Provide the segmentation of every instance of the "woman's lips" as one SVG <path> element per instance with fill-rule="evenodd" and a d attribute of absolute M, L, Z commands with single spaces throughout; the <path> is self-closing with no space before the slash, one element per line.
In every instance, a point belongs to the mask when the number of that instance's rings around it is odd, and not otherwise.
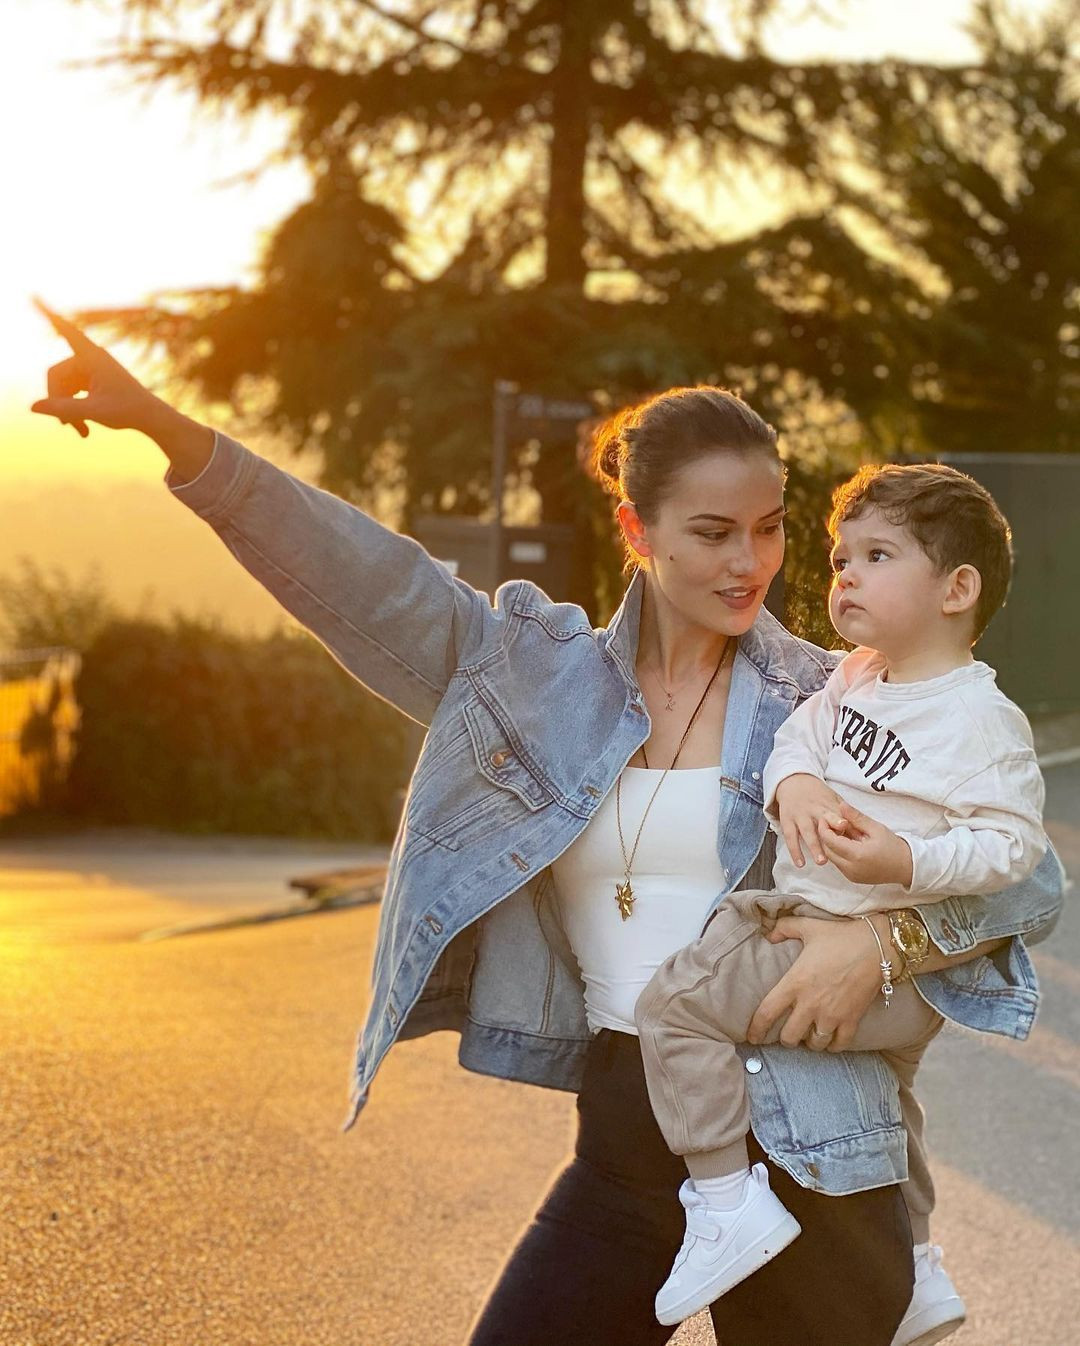
<path fill-rule="evenodd" d="M 754 604 L 760 587 L 734 586 L 722 591 L 714 591 L 719 598 L 731 609 L 737 611 L 745 610 Z"/>

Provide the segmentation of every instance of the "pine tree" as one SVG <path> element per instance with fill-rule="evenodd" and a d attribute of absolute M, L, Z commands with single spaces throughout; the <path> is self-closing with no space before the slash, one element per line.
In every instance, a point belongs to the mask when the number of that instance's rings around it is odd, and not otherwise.
<path fill-rule="evenodd" d="M 768 54 L 768 25 L 796 13 L 787 0 L 732 0 L 725 8 L 700 0 L 375 0 L 125 0 L 138 26 L 113 54 L 138 80 L 190 89 L 204 105 L 250 114 L 273 109 L 287 131 L 281 154 L 305 163 L 313 181 L 312 197 L 271 235 L 255 286 L 189 294 L 173 308 L 118 317 L 116 328 L 161 339 L 178 371 L 207 394 L 252 406 L 290 441 L 323 448 L 326 484 L 368 504 L 390 482 L 407 510 L 480 512 L 488 502 L 492 382 L 498 377 L 553 396 L 593 397 L 599 407 L 682 381 L 736 382 L 806 447 L 821 439 L 819 407 L 858 418 L 884 450 L 910 447 L 920 430 L 909 387 L 935 310 L 925 288 L 926 258 L 899 267 L 897 245 L 912 250 L 908 212 L 939 207 L 931 183 L 905 188 L 888 211 L 868 191 L 883 140 L 965 94 L 978 71 L 889 61 L 788 63 Z M 599 538 L 611 520 L 579 473 L 573 451 L 531 453 L 520 444 L 510 484 L 537 491 L 546 521 L 572 519 Z M 196 10 L 207 25 L 203 39 L 177 35 Z M 757 214 L 744 224 L 739 211 L 756 198 Z"/>
<path fill-rule="evenodd" d="M 923 349 L 911 371 L 911 384 L 926 449 L 955 452 L 1062 452 L 1076 449 L 1075 428 L 1080 410 L 1080 253 L 1074 215 L 1080 192 L 1080 106 L 1078 100 L 1080 6 L 1073 0 L 1036 21 L 1026 21 L 997 4 L 982 0 L 972 26 L 983 55 L 980 76 L 945 100 L 928 101 L 928 116 L 901 107 L 883 124 L 882 155 L 893 181 L 880 198 L 899 246 L 913 249 L 941 286 L 926 327 Z"/>

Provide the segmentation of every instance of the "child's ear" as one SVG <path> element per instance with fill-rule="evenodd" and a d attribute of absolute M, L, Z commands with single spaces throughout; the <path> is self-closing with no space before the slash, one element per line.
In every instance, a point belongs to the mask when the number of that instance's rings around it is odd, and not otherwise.
<path fill-rule="evenodd" d="M 652 549 L 646 538 L 645 526 L 632 502 L 623 499 L 616 508 L 616 516 L 626 540 L 637 554 L 643 557 L 652 556 Z"/>
<path fill-rule="evenodd" d="M 972 611 L 977 603 L 981 592 L 982 584 L 980 572 L 973 566 L 964 563 L 949 574 L 942 610 L 946 615 L 961 614 Z"/>

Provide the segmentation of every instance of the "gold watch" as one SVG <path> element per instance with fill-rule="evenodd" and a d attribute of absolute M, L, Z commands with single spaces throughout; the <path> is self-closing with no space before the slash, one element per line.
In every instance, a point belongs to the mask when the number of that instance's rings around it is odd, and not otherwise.
<path fill-rule="evenodd" d="M 892 947 L 904 958 L 904 964 L 901 976 L 892 980 L 902 981 L 915 972 L 930 952 L 930 942 L 927 928 L 917 910 L 906 908 L 888 912 Z"/>

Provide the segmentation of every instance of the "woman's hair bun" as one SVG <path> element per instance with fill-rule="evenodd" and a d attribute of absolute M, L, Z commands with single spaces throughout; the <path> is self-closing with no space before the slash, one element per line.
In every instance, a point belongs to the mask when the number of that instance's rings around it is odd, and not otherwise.
<path fill-rule="evenodd" d="M 597 425 L 592 434 L 591 449 L 588 460 L 588 467 L 591 474 L 606 491 L 617 496 L 622 494 L 622 469 L 626 453 L 627 437 L 630 426 L 631 414 L 636 408 L 632 406 L 623 408 Z"/>

